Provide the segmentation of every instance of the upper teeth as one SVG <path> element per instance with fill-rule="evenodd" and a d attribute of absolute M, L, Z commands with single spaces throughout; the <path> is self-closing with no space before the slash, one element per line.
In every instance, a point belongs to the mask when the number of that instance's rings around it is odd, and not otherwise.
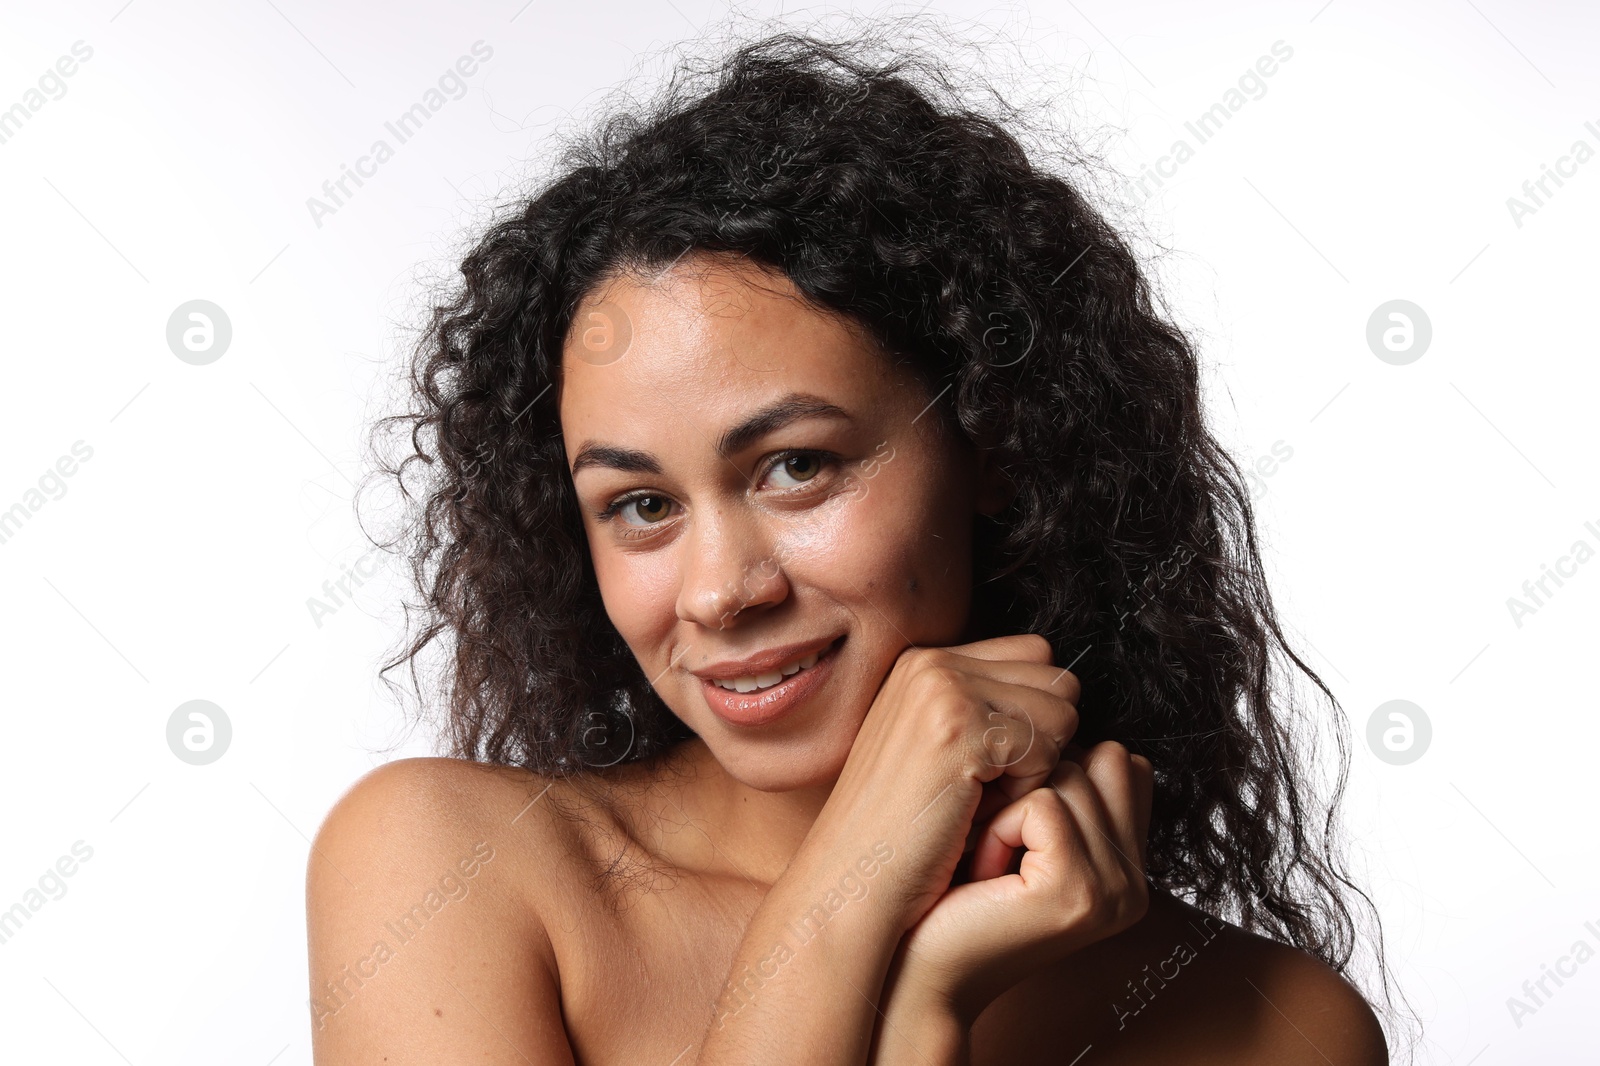
<path fill-rule="evenodd" d="M 771 672 L 728 680 L 713 679 L 718 686 L 741 693 L 745 693 L 772 686 L 778 683 L 785 677 L 814 665 L 822 652 L 813 652 L 808 655 Z"/>

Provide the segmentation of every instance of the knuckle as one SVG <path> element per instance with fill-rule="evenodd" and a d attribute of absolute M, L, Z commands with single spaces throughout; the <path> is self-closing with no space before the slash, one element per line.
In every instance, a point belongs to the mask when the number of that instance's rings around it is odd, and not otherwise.
<path fill-rule="evenodd" d="M 910 645 L 900 651 L 896 659 L 895 666 L 899 668 L 914 670 L 922 669 L 933 649 L 916 645 Z"/>
<path fill-rule="evenodd" d="M 1091 879 L 1085 879 L 1081 886 L 1072 892 L 1068 905 L 1064 909 L 1064 914 L 1069 916 L 1068 927 L 1078 930 L 1088 929 L 1098 930 L 1111 923 L 1115 916 L 1116 902 L 1113 897 L 1106 893 L 1099 884 Z"/>
<path fill-rule="evenodd" d="M 945 649 L 936 647 L 912 646 L 902 650 L 896 661 L 895 667 L 918 679 L 932 678 L 937 684 L 944 681 L 944 675 L 953 667 L 955 656 Z"/>
<path fill-rule="evenodd" d="M 1075 776 L 1086 773 L 1076 760 L 1069 758 L 1061 758 L 1051 775 L 1051 782 L 1058 788 L 1065 788 Z"/>
<path fill-rule="evenodd" d="M 1141 875 L 1130 878 L 1130 899 L 1133 904 L 1138 916 L 1142 917 L 1147 911 L 1150 900 L 1149 884 L 1145 877 Z"/>
<path fill-rule="evenodd" d="M 1132 778 L 1132 766 L 1127 748 L 1118 741 L 1108 740 L 1099 743 L 1090 748 L 1084 759 L 1085 768 L 1091 778 L 1096 781 L 1099 788 L 1118 787 Z"/>
<path fill-rule="evenodd" d="M 1065 702 L 1063 714 L 1063 735 L 1061 739 L 1061 746 L 1065 746 L 1066 741 L 1070 739 L 1076 732 L 1080 724 L 1080 715 L 1074 702 Z"/>
<path fill-rule="evenodd" d="M 963 722 L 970 717 L 970 709 L 974 701 L 962 686 L 953 682 L 949 677 L 935 670 L 923 670 L 909 678 L 908 691 L 914 705 Z"/>
<path fill-rule="evenodd" d="M 918 715 L 918 729 L 927 731 L 942 747 L 958 747 L 981 756 L 997 738 L 992 734 L 1004 732 L 995 729 L 988 723 L 974 720 L 975 710 L 982 705 L 959 688 L 935 681 L 918 683 L 921 710 Z"/>
<path fill-rule="evenodd" d="M 1117 923 L 1119 929 L 1126 928 L 1142 920 L 1149 911 L 1149 891 L 1142 877 L 1131 881 L 1128 891 L 1123 894 L 1119 902 L 1119 911 Z"/>
<path fill-rule="evenodd" d="M 966 744 L 971 734 L 970 717 L 955 703 L 945 700 L 933 700 L 921 716 L 920 729 L 925 731 L 940 748 L 957 747 Z"/>
<path fill-rule="evenodd" d="M 1021 635 L 1030 646 L 1028 650 L 1034 654 L 1045 656 L 1048 662 L 1053 655 L 1054 649 L 1048 639 L 1037 633 L 1028 633 Z"/>
<path fill-rule="evenodd" d="M 1066 809 L 1066 801 L 1058 789 L 1049 785 L 1043 785 L 1032 790 L 1023 797 L 1023 802 L 1042 813 L 1047 813 L 1055 816 L 1063 814 Z"/>
<path fill-rule="evenodd" d="M 1120 762 L 1126 762 L 1130 755 L 1128 748 L 1118 740 L 1107 740 L 1095 745 L 1092 754 L 1097 754 L 1102 758 L 1115 758 Z"/>
<path fill-rule="evenodd" d="M 1011 719 L 1002 712 L 992 709 L 985 714 L 987 725 L 978 738 L 977 745 L 987 763 L 995 767 L 1006 767 L 1015 763 L 1026 750 L 1026 741 L 1016 735 Z"/>
<path fill-rule="evenodd" d="M 1106 740 L 1093 745 L 1087 752 L 1084 760 L 1085 766 L 1093 777 L 1104 779 L 1108 774 L 1113 778 L 1120 778 L 1127 775 L 1131 767 L 1128 750 L 1123 744 L 1114 740 Z"/>

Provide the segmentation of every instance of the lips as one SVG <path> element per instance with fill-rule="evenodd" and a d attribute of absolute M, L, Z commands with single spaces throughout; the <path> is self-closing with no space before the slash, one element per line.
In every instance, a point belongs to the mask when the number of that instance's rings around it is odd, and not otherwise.
<path fill-rule="evenodd" d="M 844 640 L 842 636 L 822 646 L 813 665 L 795 671 L 771 686 L 744 693 L 728 690 L 717 683 L 721 678 L 700 677 L 701 687 L 707 706 L 728 724 L 738 726 L 756 726 L 773 722 L 794 710 L 826 682 L 831 673 L 837 650 Z"/>
<path fill-rule="evenodd" d="M 716 684 L 726 690 L 747 693 L 769 688 L 781 682 L 783 678 L 791 676 L 803 670 L 813 667 L 821 655 L 821 652 L 811 652 L 805 656 L 770 671 L 731 679 L 709 678 Z"/>
<path fill-rule="evenodd" d="M 818 638 L 777 647 L 737 660 L 728 660 L 707 665 L 691 671 L 696 676 L 706 680 L 730 680 L 761 675 L 776 671 L 814 652 L 821 652 L 838 641 L 841 636 L 830 638 Z"/>

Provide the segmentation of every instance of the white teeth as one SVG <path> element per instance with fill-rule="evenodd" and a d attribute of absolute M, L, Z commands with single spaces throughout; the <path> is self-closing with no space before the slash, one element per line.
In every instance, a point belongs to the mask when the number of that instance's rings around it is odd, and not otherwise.
<path fill-rule="evenodd" d="M 770 687 L 780 682 L 784 678 L 814 665 L 820 656 L 821 652 L 814 652 L 778 670 L 766 673 L 729 680 L 715 679 L 715 684 L 728 690 L 746 693 Z"/>

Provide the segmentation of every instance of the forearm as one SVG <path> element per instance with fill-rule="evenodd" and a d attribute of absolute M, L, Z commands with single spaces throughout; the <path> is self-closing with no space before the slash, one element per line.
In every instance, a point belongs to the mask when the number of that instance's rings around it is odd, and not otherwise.
<path fill-rule="evenodd" d="M 868 1064 L 872 1066 L 970 1066 L 970 1035 L 973 1021 L 964 1015 L 947 990 L 941 990 L 926 969 L 908 965 L 903 937 L 893 955 L 878 1008 L 880 1015 Z"/>
<path fill-rule="evenodd" d="M 768 1065 L 865 1066 L 872 1043 L 884 979 L 901 932 L 883 900 L 874 892 L 852 900 L 830 891 L 840 878 L 830 866 L 810 863 L 815 875 L 794 866 L 773 888 L 750 920 L 714 1012 L 697 1060 L 699 1066 L 764 1066 Z"/>
<path fill-rule="evenodd" d="M 891 1000 L 880 1019 L 868 1065 L 873 1066 L 971 1066 L 970 1041 L 970 1025 L 949 1009 L 933 1004 L 913 1005 Z"/>

